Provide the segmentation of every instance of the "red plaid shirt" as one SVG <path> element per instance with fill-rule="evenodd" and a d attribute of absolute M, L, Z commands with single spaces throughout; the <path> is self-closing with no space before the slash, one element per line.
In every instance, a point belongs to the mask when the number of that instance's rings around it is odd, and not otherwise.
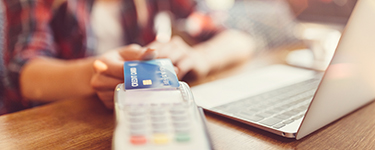
<path fill-rule="evenodd" d="M 0 88 L 4 93 L 5 98 L 4 101 L 7 108 L 7 112 L 13 112 L 34 106 L 31 103 L 22 98 L 19 89 L 19 73 L 23 65 L 30 59 L 40 56 L 45 56 L 68 60 L 82 58 L 94 55 L 95 43 L 95 39 L 89 21 L 91 9 L 95 0 L 4 0 L 4 4 L 6 8 L 6 17 L 4 54 L 5 74 L 3 86 L 4 90 Z M 153 19 L 158 10 L 158 4 L 167 2 L 167 5 L 163 4 L 164 7 L 172 12 L 178 18 L 183 18 L 188 16 L 194 9 L 195 2 L 191 0 L 146 0 L 150 18 L 145 28 L 140 29 L 137 21 L 137 17 L 135 7 L 133 0 L 122 0 L 121 14 L 122 18 L 121 22 L 126 33 L 124 34 L 126 41 L 122 42 L 127 44 L 134 43 L 144 45 L 154 40 L 155 36 L 153 30 Z M 205 37 L 211 36 L 210 32 L 203 32 Z"/>

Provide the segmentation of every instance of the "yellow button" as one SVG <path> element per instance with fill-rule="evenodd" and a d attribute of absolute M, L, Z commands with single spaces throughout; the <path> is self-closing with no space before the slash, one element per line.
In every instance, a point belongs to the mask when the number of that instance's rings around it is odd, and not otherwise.
<path fill-rule="evenodd" d="M 169 137 L 165 134 L 156 134 L 153 136 L 153 140 L 155 144 L 165 144 L 169 142 Z"/>

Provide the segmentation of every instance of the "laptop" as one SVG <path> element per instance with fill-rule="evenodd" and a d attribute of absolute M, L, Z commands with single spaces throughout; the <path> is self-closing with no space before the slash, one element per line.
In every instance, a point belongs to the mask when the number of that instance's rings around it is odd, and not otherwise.
<path fill-rule="evenodd" d="M 291 138 L 300 139 L 328 124 L 369 103 L 375 98 L 375 71 L 371 65 L 375 63 L 374 55 L 375 40 L 375 1 L 371 0 L 359 0 L 356 5 L 346 26 L 344 33 L 341 38 L 331 62 L 325 72 L 321 72 L 284 65 L 273 65 L 252 71 L 245 72 L 237 75 L 192 87 L 192 91 L 197 104 L 206 110 L 247 124 L 276 134 L 284 137 Z"/>

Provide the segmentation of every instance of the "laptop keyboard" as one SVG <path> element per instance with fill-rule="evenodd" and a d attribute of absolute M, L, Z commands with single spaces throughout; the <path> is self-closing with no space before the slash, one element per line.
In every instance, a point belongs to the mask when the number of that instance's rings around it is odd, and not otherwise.
<path fill-rule="evenodd" d="M 262 94 L 226 104 L 216 107 L 213 110 L 224 114 L 252 122 L 257 122 L 266 126 L 278 129 L 284 126 L 293 122 L 298 119 L 302 118 L 306 112 L 309 105 L 316 91 L 321 79 L 321 75 L 319 77 L 308 80 Z"/>

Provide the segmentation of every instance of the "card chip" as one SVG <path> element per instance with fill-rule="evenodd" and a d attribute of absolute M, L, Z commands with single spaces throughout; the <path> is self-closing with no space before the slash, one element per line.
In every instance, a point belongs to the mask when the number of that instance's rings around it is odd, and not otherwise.
<path fill-rule="evenodd" d="M 143 80 L 143 85 L 152 85 L 152 80 Z"/>

